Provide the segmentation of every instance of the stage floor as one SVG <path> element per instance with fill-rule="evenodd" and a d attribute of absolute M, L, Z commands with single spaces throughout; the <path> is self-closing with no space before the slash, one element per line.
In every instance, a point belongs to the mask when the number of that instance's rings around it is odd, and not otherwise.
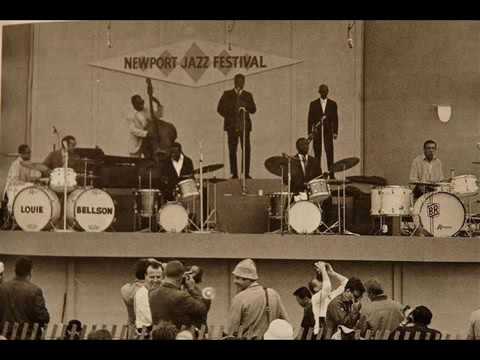
<path fill-rule="evenodd" d="M 480 238 L 444 238 L 392 236 L 302 235 L 259 234 L 197 233 L 87 233 L 83 232 L 69 233 L 42 232 L 32 233 L 20 231 L 1 231 L 0 236 L 0 254 L 58 257 L 105 257 L 128 258 L 148 257 L 173 258 L 237 259 L 241 258 L 307 260 L 323 259 L 355 261 L 444 262 L 480 262 Z"/>

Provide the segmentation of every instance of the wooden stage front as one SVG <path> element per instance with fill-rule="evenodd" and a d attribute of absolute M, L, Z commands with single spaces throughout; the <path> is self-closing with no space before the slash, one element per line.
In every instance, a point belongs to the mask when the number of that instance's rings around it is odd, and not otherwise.
<path fill-rule="evenodd" d="M 45 232 L 31 233 L 20 231 L 2 231 L 0 235 L 0 254 L 9 255 L 22 255 L 56 257 L 102 257 L 135 258 L 143 257 L 213 259 L 236 259 L 249 257 L 257 259 L 312 260 L 321 258 L 327 260 L 360 261 L 427 262 L 480 262 L 480 238 L 444 238 L 393 236 L 302 235 L 202 233 L 113 233 L 109 232 L 99 233 L 89 233 L 81 232 L 71 233 Z"/>

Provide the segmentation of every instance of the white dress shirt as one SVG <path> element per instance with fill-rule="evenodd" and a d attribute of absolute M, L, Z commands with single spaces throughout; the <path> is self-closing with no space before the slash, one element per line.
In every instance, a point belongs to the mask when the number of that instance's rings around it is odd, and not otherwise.
<path fill-rule="evenodd" d="M 314 335 L 318 334 L 320 325 L 319 322 L 320 317 L 326 318 L 327 308 L 330 301 L 343 292 L 348 280 L 349 279 L 337 273 L 333 272 L 331 275 L 335 277 L 340 281 L 340 285 L 336 289 L 332 291 L 331 281 L 330 281 L 329 277 L 324 278 L 322 288 L 320 291 L 313 295 L 311 300 L 312 304 L 312 311 L 314 315 L 315 324 L 314 329 Z"/>
<path fill-rule="evenodd" d="M 176 161 L 173 159 L 171 159 L 173 165 L 176 171 L 178 177 L 179 175 L 180 177 L 181 170 L 183 166 L 184 159 L 184 155 L 182 154 L 181 153 L 178 161 Z"/>
<path fill-rule="evenodd" d="M 327 102 L 327 98 L 325 99 L 324 99 L 320 97 L 320 100 L 323 113 L 325 113 L 326 106 Z"/>
<path fill-rule="evenodd" d="M 306 175 L 306 165 L 308 161 L 308 155 L 305 155 L 299 154 L 299 157 L 304 176 Z"/>
<path fill-rule="evenodd" d="M 143 285 L 135 294 L 134 300 L 135 320 L 135 325 L 137 329 L 141 329 L 144 327 L 148 327 L 152 325 L 152 318 L 151 311 L 149 303 L 148 289 Z"/>
<path fill-rule="evenodd" d="M 145 107 L 143 111 L 135 111 L 127 118 L 129 129 L 129 151 L 130 155 L 135 156 L 140 156 L 139 152 L 144 138 L 147 137 L 148 131 L 146 130 L 147 122 L 149 118 L 149 109 Z"/>

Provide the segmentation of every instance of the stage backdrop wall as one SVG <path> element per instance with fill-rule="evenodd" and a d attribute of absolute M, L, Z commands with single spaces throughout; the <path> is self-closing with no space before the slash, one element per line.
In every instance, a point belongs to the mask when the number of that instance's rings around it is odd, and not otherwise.
<path fill-rule="evenodd" d="M 433 139 L 439 143 L 438 155 L 443 163 L 445 175 L 449 175 L 450 168 L 455 168 L 456 175 L 465 174 L 480 175 L 478 166 L 471 163 L 480 159 L 480 153 L 474 145 L 479 141 L 480 89 L 480 45 L 478 38 L 480 23 L 473 21 L 367 21 L 365 25 L 365 174 L 376 174 L 386 177 L 391 184 L 407 184 L 411 162 L 416 155 L 422 153 L 423 141 Z M 434 104 L 452 105 L 452 114 L 449 123 L 441 123 L 434 114 Z"/>
<path fill-rule="evenodd" d="M 108 154 L 127 155 L 127 135 L 126 116 L 131 111 L 130 96 L 136 92 L 146 97 L 146 84 L 143 78 L 91 67 L 88 63 L 191 38 L 225 43 L 227 38 L 227 21 L 198 21 L 112 22 L 112 48 L 107 47 L 107 22 L 86 22 L 34 24 L 32 107 L 32 143 L 35 159 L 42 160 L 51 149 L 55 139 L 52 133 L 53 125 L 64 135 L 71 133 L 77 137 L 80 147 L 99 145 Z M 351 156 L 360 156 L 361 144 L 363 33 L 363 22 L 357 22 L 354 34 L 355 48 L 349 49 L 346 43 L 347 21 L 236 21 L 231 36 L 232 45 L 303 60 L 300 64 L 247 77 L 246 89 L 253 92 L 259 111 L 254 115 L 252 176 L 259 178 L 271 177 L 262 164 L 267 157 L 294 150 L 294 144 L 297 137 L 306 135 L 306 122 L 309 102 L 318 96 L 318 85 L 323 82 L 329 84 L 331 97 L 339 104 L 340 127 L 335 156 L 336 160 Z M 208 163 L 222 162 L 228 165 L 228 155 L 220 116 L 216 112 L 216 107 L 223 90 L 233 87 L 231 81 L 196 89 L 154 81 L 155 92 L 165 106 L 165 118 L 175 123 L 185 151 L 198 164 L 199 141 L 203 141 L 204 161 Z M 12 144 L 22 140 L 19 136 L 10 139 L 8 147 L 1 145 L 3 150 L 14 151 Z M 13 79 L 3 84 L 5 89 L 18 89 L 18 81 Z M 5 114 L 1 121 L 7 126 L 18 119 Z M 15 52 L 19 44 L 13 43 L 9 52 Z M 359 166 L 348 174 L 359 174 Z"/>

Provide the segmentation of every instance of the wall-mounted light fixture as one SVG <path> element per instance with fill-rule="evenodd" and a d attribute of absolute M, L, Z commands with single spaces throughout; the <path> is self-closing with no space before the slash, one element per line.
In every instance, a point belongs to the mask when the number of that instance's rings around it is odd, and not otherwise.
<path fill-rule="evenodd" d="M 452 109 L 451 105 L 440 105 L 434 104 L 435 112 L 436 116 L 442 123 L 446 123 L 450 120 L 452 113 Z"/>

